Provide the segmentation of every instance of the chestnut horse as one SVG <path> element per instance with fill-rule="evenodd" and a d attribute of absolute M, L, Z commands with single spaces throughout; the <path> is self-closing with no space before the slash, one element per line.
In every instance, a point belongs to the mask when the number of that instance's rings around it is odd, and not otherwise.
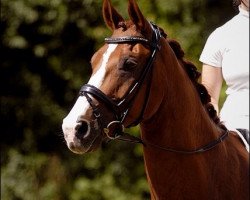
<path fill-rule="evenodd" d="M 226 129 L 217 116 L 216 112 L 210 102 L 210 97 L 204 87 L 197 82 L 199 75 L 194 65 L 184 59 L 184 54 L 179 44 L 175 41 L 167 38 L 163 30 L 145 19 L 138 6 L 134 0 L 129 0 L 128 9 L 130 20 L 125 21 L 117 11 L 112 6 L 109 0 L 103 0 L 103 16 L 106 24 L 113 32 L 111 37 L 105 39 L 105 43 L 94 55 L 91 60 L 93 73 L 88 83 L 81 88 L 79 96 L 73 108 L 64 120 L 62 125 L 65 139 L 70 150 L 78 154 L 94 151 L 99 147 L 102 141 L 110 139 L 118 139 L 133 142 L 143 143 L 143 148 L 146 172 L 152 199 L 171 199 L 209 200 L 213 199 L 222 200 L 242 200 L 249 199 L 249 164 L 248 153 L 235 133 Z M 140 123 L 141 139 L 131 136 L 122 129 Z"/>

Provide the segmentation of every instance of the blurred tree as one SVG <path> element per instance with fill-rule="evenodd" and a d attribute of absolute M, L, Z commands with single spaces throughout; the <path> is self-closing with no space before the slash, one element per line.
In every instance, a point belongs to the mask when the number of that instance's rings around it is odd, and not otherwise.
<path fill-rule="evenodd" d="M 75 200 L 86 199 L 114 199 L 121 200 L 130 198 L 134 200 L 139 199 L 149 199 L 149 194 L 144 170 L 141 146 L 115 142 L 105 146 L 97 152 L 82 156 L 75 155 L 70 152 L 64 143 L 61 128 L 61 122 L 73 104 L 80 87 L 87 79 L 91 72 L 89 61 L 92 55 L 103 43 L 103 39 L 110 34 L 103 21 L 101 13 L 102 0 L 1 0 L 1 22 L 0 26 L 1 46 L 1 62 L 0 85 L 1 97 L 0 102 L 1 116 L 1 199 L 54 199 L 71 199 Z M 138 0 L 138 4 L 147 18 L 163 27 L 171 38 L 176 38 L 182 45 L 186 53 L 186 57 L 198 64 L 198 57 L 209 33 L 217 26 L 222 24 L 235 13 L 231 5 L 231 1 L 211 0 Z M 126 12 L 127 1 L 112 0 L 113 4 L 124 16 L 128 16 Z M 138 135 L 138 128 L 133 128 L 131 132 Z"/>

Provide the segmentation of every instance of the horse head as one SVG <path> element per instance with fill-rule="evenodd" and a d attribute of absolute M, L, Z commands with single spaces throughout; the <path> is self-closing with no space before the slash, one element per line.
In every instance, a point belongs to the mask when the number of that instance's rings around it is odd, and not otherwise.
<path fill-rule="evenodd" d="M 134 0 L 129 0 L 128 9 L 130 20 L 125 21 L 122 17 L 112 6 L 109 0 L 104 0 L 102 12 L 105 23 L 112 31 L 112 36 L 105 39 L 105 43 L 93 56 L 91 60 L 92 70 L 92 74 L 90 80 L 81 88 L 78 99 L 70 112 L 64 120 L 62 126 L 65 139 L 70 150 L 76 153 L 83 153 L 93 151 L 98 148 L 103 140 L 110 139 L 115 139 L 121 133 L 123 128 L 139 123 L 145 111 L 146 104 L 149 103 L 146 97 L 150 87 L 147 80 L 150 78 L 150 71 L 156 52 L 159 48 L 159 42 L 162 38 L 159 28 L 148 22 L 142 14 L 138 6 Z"/>

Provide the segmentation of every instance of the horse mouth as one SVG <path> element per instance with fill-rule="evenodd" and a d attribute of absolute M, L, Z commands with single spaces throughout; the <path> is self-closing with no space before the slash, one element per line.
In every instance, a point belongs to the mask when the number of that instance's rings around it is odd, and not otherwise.
<path fill-rule="evenodd" d="M 99 147 L 101 146 L 102 139 L 103 139 L 101 131 L 95 127 L 95 123 L 89 123 L 90 126 L 88 131 L 86 131 L 86 127 L 80 128 L 78 130 L 72 129 L 65 129 L 64 133 L 64 137 L 68 147 L 72 152 L 78 154 L 82 154 L 95 151 Z"/>
<path fill-rule="evenodd" d="M 67 141 L 67 139 L 65 139 L 67 143 L 68 148 L 74 153 L 78 154 L 82 154 L 95 151 L 96 150 L 100 147 L 102 140 L 102 135 L 100 134 L 94 134 L 96 135 L 88 138 L 82 139 L 78 137 L 75 136 L 72 141 Z"/>
<path fill-rule="evenodd" d="M 80 140 L 75 138 L 72 142 L 67 143 L 68 148 L 74 153 L 78 154 L 82 154 L 95 151 L 96 150 L 97 150 L 101 143 L 101 139 L 100 136 L 101 135 L 97 136 L 94 140 L 85 142 L 81 142 Z"/>

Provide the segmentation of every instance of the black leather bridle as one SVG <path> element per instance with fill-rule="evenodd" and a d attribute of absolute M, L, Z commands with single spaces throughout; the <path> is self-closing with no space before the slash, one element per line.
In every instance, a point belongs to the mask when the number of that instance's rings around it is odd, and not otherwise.
<path fill-rule="evenodd" d="M 93 113 L 98 122 L 98 124 L 101 129 L 109 139 L 115 139 L 124 140 L 137 143 L 142 143 L 141 139 L 128 134 L 124 133 L 124 127 L 123 123 L 129 111 L 138 92 L 152 67 L 153 62 L 155 58 L 156 53 L 160 48 L 159 41 L 161 37 L 161 33 L 158 27 L 152 23 L 150 23 L 153 33 L 152 40 L 150 41 L 146 38 L 134 36 L 121 37 L 105 38 L 105 42 L 109 44 L 130 43 L 141 43 L 150 46 L 152 52 L 147 63 L 139 77 L 132 85 L 127 93 L 119 102 L 115 102 L 101 91 L 101 90 L 94 86 L 89 84 L 86 84 L 81 87 L 79 94 L 81 96 L 85 96 L 88 102 L 93 109 Z M 108 109 L 114 114 L 115 120 L 110 122 L 107 126 L 104 127 L 100 119 L 101 115 L 100 108 L 96 105 L 94 103 L 90 95 L 100 102 L 105 104 Z M 145 107 L 145 102 L 144 106 L 138 119 L 133 122 L 130 126 L 138 124 L 141 120 Z"/>
<path fill-rule="evenodd" d="M 178 150 L 168 147 L 164 147 L 156 145 L 129 134 L 124 132 L 124 121 L 138 93 L 138 92 L 149 73 L 152 67 L 157 51 L 161 48 L 160 43 L 160 39 L 162 36 L 159 27 L 152 23 L 150 23 L 151 27 L 153 31 L 153 35 L 151 41 L 145 38 L 141 37 L 133 36 L 121 37 L 105 38 L 105 42 L 109 44 L 132 43 L 140 43 L 148 45 L 151 47 L 151 55 L 148 60 L 147 64 L 140 75 L 138 80 L 134 82 L 124 97 L 117 103 L 110 98 L 99 89 L 93 85 L 87 84 L 83 85 L 80 90 L 79 96 L 85 96 L 93 111 L 93 114 L 97 121 L 100 129 L 100 134 L 104 133 L 108 138 L 112 140 L 116 139 L 130 142 L 135 143 L 140 143 L 162 150 L 170 152 L 186 154 L 202 153 L 209 150 L 213 148 L 223 141 L 229 134 L 228 130 L 217 139 L 213 141 L 208 144 L 196 149 L 192 150 Z M 103 125 L 101 120 L 102 114 L 99 105 L 96 105 L 91 97 L 92 95 L 97 101 L 102 103 L 113 113 L 115 120 L 109 122 L 107 126 Z M 146 98 L 139 118 L 134 121 L 130 126 L 134 126 L 141 122 L 144 112 L 148 98 Z M 149 95 L 149 85 L 146 95 Z"/>

